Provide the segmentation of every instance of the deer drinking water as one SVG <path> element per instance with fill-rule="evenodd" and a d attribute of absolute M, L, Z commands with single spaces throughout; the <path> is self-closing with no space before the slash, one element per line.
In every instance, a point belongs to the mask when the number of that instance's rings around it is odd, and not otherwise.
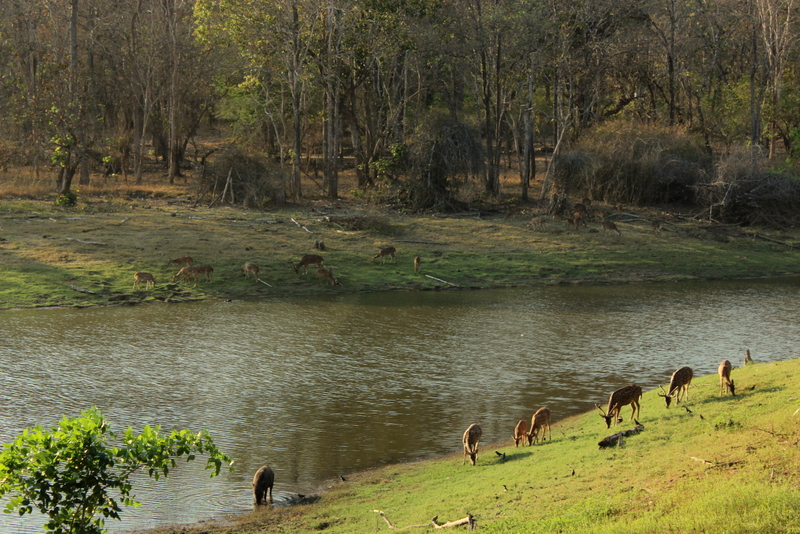
<path fill-rule="evenodd" d="M 689 367 L 684 366 L 675 371 L 671 378 L 668 390 L 663 394 L 658 394 L 665 399 L 666 407 L 669 408 L 672 398 L 676 398 L 676 404 L 678 404 L 683 396 L 684 400 L 688 400 L 688 389 L 693 377 L 693 370 Z M 662 386 L 661 389 L 664 391 Z"/>
<path fill-rule="evenodd" d="M 728 391 L 730 391 L 731 395 L 735 397 L 735 386 L 734 381 L 729 377 L 733 366 L 729 360 L 725 359 L 720 364 L 718 368 L 718 372 L 720 379 L 720 395 L 724 395 Z"/>
<path fill-rule="evenodd" d="M 640 410 L 639 400 L 642 395 L 642 390 L 640 386 L 632 384 L 619 389 L 615 391 L 610 395 L 607 407 L 605 412 L 596 403 L 595 406 L 600 410 L 608 428 L 610 428 L 612 419 L 615 425 L 623 420 L 619 417 L 621 408 L 627 405 L 631 405 L 632 409 L 631 420 L 635 420 L 636 415 Z"/>
<path fill-rule="evenodd" d="M 462 441 L 464 448 L 464 460 L 461 465 L 464 465 L 466 461 L 467 456 L 469 456 L 472 465 L 476 465 L 478 451 L 478 447 L 482 434 L 482 429 L 478 424 L 472 423 L 463 434 Z"/>
<path fill-rule="evenodd" d="M 254 504 L 257 505 L 272 503 L 273 502 L 272 493 L 274 482 L 274 471 L 269 465 L 265 465 L 258 469 L 254 476 L 252 484 L 254 496 Z"/>

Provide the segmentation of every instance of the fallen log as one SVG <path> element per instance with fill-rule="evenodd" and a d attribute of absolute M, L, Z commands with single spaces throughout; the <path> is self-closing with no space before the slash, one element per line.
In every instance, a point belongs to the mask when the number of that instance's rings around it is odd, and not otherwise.
<path fill-rule="evenodd" d="M 404 530 L 414 528 L 424 528 L 432 526 L 437 529 L 468 525 L 470 530 L 474 530 L 476 527 L 476 522 L 473 515 L 469 514 L 465 517 L 461 519 L 442 523 L 438 523 L 438 516 L 434 517 L 429 523 L 404 527 L 398 527 L 392 524 L 383 511 L 375 509 L 373 512 L 378 513 L 384 520 L 390 529 L 395 530 Z"/>
<path fill-rule="evenodd" d="M 634 435 L 644 430 L 644 426 L 636 421 L 637 425 L 636 427 L 618 432 L 601 440 L 598 444 L 601 450 L 611 446 L 619 446 L 623 437 L 626 437 L 630 435 Z"/>
<path fill-rule="evenodd" d="M 431 276 L 426 274 L 425 276 L 432 279 L 443 283 L 448 284 L 455 287 L 461 287 L 456 284 Z"/>
<path fill-rule="evenodd" d="M 73 285 L 67 284 L 67 288 L 68 287 L 73 290 L 78 292 L 90 294 L 94 295 L 98 293 Z"/>

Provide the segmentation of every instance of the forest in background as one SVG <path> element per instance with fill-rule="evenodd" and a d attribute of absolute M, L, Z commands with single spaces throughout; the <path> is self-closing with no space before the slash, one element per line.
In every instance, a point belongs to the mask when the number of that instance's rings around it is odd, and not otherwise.
<path fill-rule="evenodd" d="M 796 7 L 792 0 L 659 0 L 559 2 L 544 0 L 11 0 L 0 4 L 0 171 L 17 166 L 52 175 L 62 205 L 74 201 L 73 181 L 87 185 L 98 171 L 140 184 L 147 162 L 157 161 L 170 183 L 194 166 L 201 191 L 231 189 L 231 198 L 251 208 L 303 198 L 303 178 L 311 177 L 325 196 L 340 196 L 339 173 L 352 168 L 359 191 L 381 191 L 382 198 L 416 210 L 453 210 L 500 195 L 502 176 L 511 168 L 519 177 L 521 200 L 544 199 L 552 212 L 569 207 L 569 197 L 578 195 L 611 203 L 696 205 L 708 210 L 709 218 L 740 224 L 795 225 L 800 197 L 794 162 L 800 136 L 800 110 Z M 218 130 L 225 142 L 212 145 L 198 141 L 201 131 Z M 466 184 L 479 184 L 481 193 L 467 199 L 458 192 Z M 547 167 L 537 169 L 536 154 L 549 153 Z M 544 178 L 531 190 L 535 176 Z"/>

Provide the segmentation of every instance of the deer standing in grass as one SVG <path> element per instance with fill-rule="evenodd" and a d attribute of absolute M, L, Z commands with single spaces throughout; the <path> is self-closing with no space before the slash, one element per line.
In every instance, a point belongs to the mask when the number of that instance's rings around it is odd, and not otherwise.
<path fill-rule="evenodd" d="M 257 282 L 259 281 L 259 271 L 260 271 L 259 267 L 253 264 L 246 262 L 239 272 L 248 279 L 251 272 L 253 274 Z"/>
<path fill-rule="evenodd" d="M 653 220 L 651 224 L 654 234 L 660 234 L 661 228 L 662 230 L 662 225 L 661 221 L 657 220 Z"/>
<path fill-rule="evenodd" d="M 180 266 L 191 266 L 193 263 L 193 258 L 189 256 L 183 256 L 185 257 L 180 257 L 173 259 L 168 260 L 168 265 L 173 264 Z"/>
<path fill-rule="evenodd" d="M 551 411 L 547 407 L 542 407 L 534 413 L 532 417 L 530 431 L 527 436 L 529 445 L 538 443 L 539 432 L 541 431 L 542 435 L 542 441 L 544 441 L 544 436 L 545 430 L 550 430 L 550 421 Z M 550 432 L 550 440 L 551 438 L 551 430 Z"/>
<path fill-rule="evenodd" d="M 529 227 L 532 226 L 539 229 L 544 230 L 545 230 L 545 228 L 546 220 L 542 217 L 533 217 L 527 226 Z"/>
<path fill-rule="evenodd" d="M 341 285 L 337 278 L 336 279 L 333 273 L 333 269 L 332 267 L 328 269 L 323 268 L 319 268 L 316 273 L 318 278 L 319 283 L 326 279 L 331 283 L 329 284 L 334 286 Z"/>
<path fill-rule="evenodd" d="M 464 460 L 461 465 L 464 465 L 468 455 L 472 465 L 476 465 L 479 444 L 482 434 L 482 429 L 478 424 L 472 423 L 463 434 L 462 441 L 464 448 Z"/>
<path fill-rule="evenodd" d="M 196 270 L 197 274 L 205 274 L 207 283 L 212 281 L 212 275 L 214 270 L 212 266 L 208 265 L 200 265 L 191 267 Z"/>
<path fill-rule="evenodd" d="M 621 408 L 627 405 L 631 405 L 632 409 L 631 420 L 635 420 L 637 414 L 640 410 L 639 400 L 642 395 L 642 391 L 641 387 L 632 384 L 619 389 L 615 391 L 610 395 L 606 411 L 602 410 L 598 404 L 594 405 L 600 410 L 608 428 L 610 428 L 612 419 L 615 425 L 622 421 L 620 414 Z"/>
<path fill-rule="evenodd" d="M 614 222 L 610 221 L 602 221 L 601 226 L 602 226 L 602 230 L 603 232 L 610 231 L 614 231 L 618 233 L 618 235 L 621 235 L 621 233 Z"/>
<path fill-rule="evenodd" d="M 321 256 L 317 255 L 304 255 L 298 264 L 293 266 L 296 273 L 299 274 L 299 270 L 302 266 L 304 269 L 304 274 L 306 274 L 308 269 L 308 265 L 316 265 L 320 269 L 324 268 L 324 260 Z"/>
<path fill-rule="evenodd" d="M 184 277 L 184 283 L 188 283 L 189 278 L 191 277 L 195 279 L 195 285 L 197 281 L 197 276 L 198 274 L 196 268 L 189 266 L 183 267 L 171 278 L 174 283 L 179 277 Z"/>
<path fill-rule="evenodd" d="M 143 272 L 136 272 L 134 275 L 134 282 L 133 287 L 134 291 L 138 287 L 140 282 L 144 281 L 146 284 L 146 289 L 149 289 L 155 285 L 156 281 L 151 273 Z"/>
<path fill-rule="evenodd" d="M 413 261 L 414 269 L 414 273 L 418 275 L 420 274 L 421 268 L 421 260 L 420 256 L 416 256 Z"/>
<path fill-rule="evenodd" d="M 730 395 L 735 396 L 735 386 L 734 381 L 729 377 L 732 369 L 732 363 L 726 359 L 719 364 L 718 372 L 720 379 L 720 395 L 724 395 L 728 390 L 732 394 Z"/>
<path fill-rule="evenodd" d="M 668 390 L 658 396 L 665 398 L 666 407 L 669 408 L 672 398 L 676 398 L 676 404 L 680 403 L 682 395 L 684 400 L 688 400 L 688 389 L 693 377 L 693 370 L 689 367 L 685 366 L 676 370 L 673 374 L 671 378 Z M 663 386 L 660 390 L 664 391 Z"/>
<path fill-rule="evenodd" d="M 522 442 L 524 446 L 524 439 L 527 435 L 527 424 L 526 420 L 520 420 L 515 427 L 513 437 L 515 443 L 515 447 L 518 447 L 521 442 Z"/>
<path fill-rule="evenodd" d="M 395 255 L 396 251 L 395 247 L 390 246 L 390 247 L 383 248 L 372 258 L 372 262 L 379 258 L 381 259 L 381 264 L 383 264 L 386 256 L 390 256 L 393 264 L 395 261 Z"/>

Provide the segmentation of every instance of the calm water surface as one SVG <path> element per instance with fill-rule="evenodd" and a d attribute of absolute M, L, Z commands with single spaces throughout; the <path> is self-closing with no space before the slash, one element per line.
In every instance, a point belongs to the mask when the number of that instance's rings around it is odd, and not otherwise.
<path fill-rule="evenodd" d="M 267 461 L 276 471 L 276 500 L 285 500 L 295 493 L 314 493 L 324 480 L 382 464 L 432 456 L 459 450 L 462 431 L 472 422 L 482 423 L 485 443 L 509 439 L 515 423 L 547 404 L 555 420 L 592 409 L 615 389 L 634 381 L 647 390 L 666 383 L 677 366 L 690 365 L 697 376 L 713 373 L 723 357 L 740 366 L 747 347 L 758 362 L 798 358 L 800 284 L 796 278 L 772 281 L 543 288 L 516 290 L 362 294 L 252 302 L 186 304 L 93 309 L 1 312 L 0 320 L 0 442 L 8 442 L 24 428 L 40 424 L 48 427 L 91 406 L 98 406 L 116 431 L 156 424 L 167 430 L 208 428 L 219 447 L 236 460 L 237 471 L 209 479 L 202 459 L 179 467 L 168 479 L 153 483 L 144 477 L 133 485 L 141 507 L 122 510 L 124 520 L 107 524 L 112 532 L 222 517 L 252 509 L 251 477 Z M 42 519 L 0 515 L 0 533 L 40 533 Z"/>

